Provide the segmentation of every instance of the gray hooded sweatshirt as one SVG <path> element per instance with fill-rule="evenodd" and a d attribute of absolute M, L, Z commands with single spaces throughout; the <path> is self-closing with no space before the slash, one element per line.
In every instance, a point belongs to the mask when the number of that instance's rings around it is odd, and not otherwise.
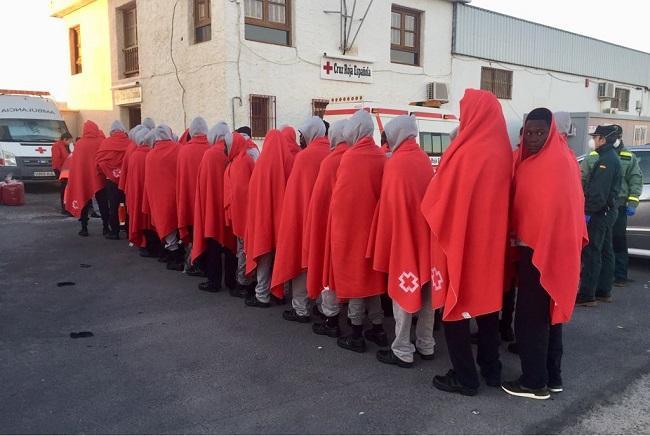
<path fill-rule="evenodd" d="M 326 130 L 325 124 L 321 118 L 317 116 L 312 116 L 305 121 L 298 129 L 302 135 L 304 139 L 306 144 L 308 145 L 317 138 L 324 137 Z"/>
<path fill-rule="evenodd" d="M 159 124 L 154 130 L 154 131 L 156 135 L 156 141 L 173 140 L 173 138 L 171 128 L 164 124 Z"/>
<path fill-rule="evenodd" d="M 141 124 L 151 130 L 152 130 L 156 127 L 155 123 L 153 119 L 149 117 L 145 117 L 142 121 Z"/>
<path fill-rule="evenodd" d="M 328 133 L 328 137 L 330 142 L 330 147 L 333 151 L 340 143 L 346 142 L 344 135 L 344 130 L 349 120 L 341 120 L 336 122 L 331 125 Z"/>
<path fill-rule="evenodd" d="M 124 132 L 126 133 L 127 131 L 125 127 L 121 121 L 117 120 L 115 120 L 111 125 L 109 132 L 109 135 L 114 133 L 115 132 L 119 131 Z"/>
<path fill-rule="evenodd" d="M 142 145 L 148 146 L 149 148 L 153 148 L 154 144 L 157 140 L 156 133 L 155 129 L 151 130 L 145 129 L 147 130 L 143 129 L 138 132 L 138 135 L 142 133 L 144 133 L 144 137 L 142 139 Z M 137 139 L 137 134 L 136 137 Z"/>
<path fill-rule="evenodd" d="M 228 126 L 225 122 L 218 122 L 209 130 L 208 135 L 208 142 L 213 145 L 221 140 L 224 140 L 226 147 L 226 154 L 228 153 L 230 148 L 232 144 L 232 134 Z"/>
<path fill-rule="evenodd" d="M 191 137 L 198 135 L 208 135 L 208 127 L 207 123 L 204 118 L 200 117 L 195 117 L 191 122 L 189 129 L 189 133 Z"/>
<path fill-rule="evenodd" d="M 389 147 L 394 153 L 405 140 L 411 138 L 418 138 L 418 129 L 415 117 L 407 115 L 403 115 L 397 117 L 390 121 L 385 125 L 384 130 Z"/>
<path fill-rule="evenodd" d="M 359 140 L 365 137 L 372 137 L 374 132 L 374 125 L 371 114 L 364 110 L 359 110 L 349 119 L 347 125 L 345 126 L 343 135 L 347 143 L 351 146 L 355 145 Z"/>

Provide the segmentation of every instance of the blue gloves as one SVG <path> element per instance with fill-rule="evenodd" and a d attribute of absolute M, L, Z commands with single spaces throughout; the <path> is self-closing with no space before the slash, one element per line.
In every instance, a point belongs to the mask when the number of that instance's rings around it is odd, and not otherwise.
<path fill-rule="evenodd" d="M 636 208 L 628 206 L 626 206 L 625 212 L 628 217 L 634 216 L 636 211 Z"/>
<path fill-rule="evenodd" d="M 586 224 L 589 224 L 591 220 L 591 215 L 585 215 L 585 220 Z"/>

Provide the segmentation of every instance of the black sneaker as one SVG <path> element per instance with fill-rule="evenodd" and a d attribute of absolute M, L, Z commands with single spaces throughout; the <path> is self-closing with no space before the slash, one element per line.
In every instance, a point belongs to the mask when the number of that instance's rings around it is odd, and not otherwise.
<path fill-rule="evenodd" d="M 290 309 L 285 311 L 284 311 L 282 315 L 283 319 L 290 321 L 301 323 L 309 323 L 311 318 L 307 315 L 304 316 L 298 315 L 295 309 Z"/>
<path fill-rule="evenodd" d="M 422 360 L 426 360 L 429 361 L 434 360 L 435 353 L 428 354 L 424 354 L 418 350 L 416 348 L 416 354 L 418 354 Z"/>
<path fill-rule="evenodd" d="M 575 304 L 576 306 L 589 307 L 593 307 L 597 306 L 597 301 L 595 298 L 591 299 L 586 298 L 579 296 L 578 296 Z"/>
<path fill-rule="evenodd" d="M 219 292 L 221 289 L 214 282 L 210 281 L 206 281 L 206 282 L 201 283 L 198 285 L 198 289 L 202 291 L 213 293 Z"/>
<path fill-rule="evenodd" d="M 229 288 L 229 295 L 233 297 L 240 298 L 245 298 L 247 294 L 246 289 L 245 289 L 241 287 L 238 287 L 234 288 Z"/>
<path fill-rule="evenodd" d="M 563 388 L 562 384 L 550 384 L 549 382 L 548 388 L 549 392 L 554 393 L 559 393 L 563 392 Z"/>
<path fill-rule="evenodd" d="M 511 395 L 516 396 L 533 399 L 541 400 L 545 400 L 550 398 L 550 393 L 548 388 L 546 387 L 538 389 L 531 389 L 523 387 L 518 380 L 508 382 L 504 382 L 501 387 L 507 393 Z"/>
<path fill-rule="evenodd" d="M 613 300 L 611 296 L 596 296 L 596 300 L 599 302 L 607 303 L 611 303 Z"/>
<path fill-rule="evenodd" d="M 395 355 L 393 351 L 389 349 L 390 350 L 377 350 L 376 355 L 377 360 L 383 363 L 392 365 L 396 365 L 403 368 L 410 368 L 413 366 L 413 362 L 407 362 L 402 360 Z"/>
<path fill-rule="evenodd" d="M 355 337 L 351 335 L 347 335 L 349 336 L 339 337 L 337 341 L 337 345 L 342 348 L 360 353 L 366 352 L 366 343 L 363 337 Z"/>
<path fill-rule="evenodd" d="M 364 336 L 366 340 L 372 342 L 381 347 L 388 347 L 388 340 L 386 332 L 382 329 L 384 328 L 378 329 L 373 326 L 373 328 L 369 329 L 364 332 Z"/>
<path fill-rule="evenodd" d="M 265 308 L 269 308 L 271 305 L 269 301 L 265 303 L 258 300 L 255 294 L 251 295 L 253 296 L 250 295 L 246 297 L 245 301 L 245 305 L 251 307 Z"/>
<path fill-rule="evenodd" d="M 338 338 L 340 335 L 340 329 L 337 322 L 335 326 L 327 323 L 329 322 L 325 321 L 323 322 L 317 322 L 312 325 L 312 330 L 315 334 L 320 335 L 328 336 L 334 338 Z"/>
<path fill-rule="evenodd" d="M 184 273 L 189 276 L 194 277 L 202 277 L 206 276 L 205 272 L 204 272 L 199 268 L 194 265 L 193 265 L 188 268 L 184 270 Z"/>
<path fill-rule="evenodd" d="M 458 380 L 454 371 L 450 369 L 447 374 L 443 376 L 439 375 L 434 377 L 432 383 L 434 387 L 445 392 L 458 393 L 465 396 L 474 396 L 478 393 L 478 389 L 467 387 L 461 384 Z"/>
<path fill-rule="evenodd" d="M 84 237 L 88 237 L 89 235 L 88 229 L 86 228 L 82 228 L 78 233 L 78 235 Z"/>

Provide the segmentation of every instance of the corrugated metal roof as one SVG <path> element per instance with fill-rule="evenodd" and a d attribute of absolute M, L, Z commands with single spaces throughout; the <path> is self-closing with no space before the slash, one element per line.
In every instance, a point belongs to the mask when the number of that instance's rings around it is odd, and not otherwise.
<path fill-rule="evenodd" d="M 596 78 L 629 84 L 650 87 L 650 54 L 554 28 L 475 7 L 456 3 L 454 7 L 454 27 L 452 53 L 517 65 Z"/>

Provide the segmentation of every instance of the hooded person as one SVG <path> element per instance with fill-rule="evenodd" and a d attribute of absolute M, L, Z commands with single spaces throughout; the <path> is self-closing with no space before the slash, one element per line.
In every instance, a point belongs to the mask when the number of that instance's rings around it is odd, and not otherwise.
<path fill-rule="evenodd" d="M 489 386 L 499 387 L 501 383 L 501 364 L 499 358 L 498 312 L 501 308 L 504 288 L 505 255 L 507 250 L 509 201 L 512 175 L 512 151 L 501 107 L 496 97 L 491 92 L 468 89 L 460 103 L 460 124 L 458 134 L 445 153 L 435 176 L 429 185 L 422 203 L 422 211 L 431 229 L 432 238 L 431 257 L 431 283 L 434 308 L 444 307 L 443 320 L 448 349 L 453 369 L 444 376 L 435 376 L 433 382 L 437 389 L 474 396 L 480 384 L 470 342 L 470 319 L 475 317 L 479 328 L 478 356 L 481 372 Z"/>
<path fill-rule="evenodd" d="M 127 194 L 127 185 L 126 181 L 128 177 L 128 167 L 130 159 L 130 155 L 137 149 L 138 145 L 135 138 L 139 130 L 146 129 L 147 132 L 151 130 L 147 128 L 140 124 L 129 131 L 128 135 L 130 142 L 125 153 L 120 173 L 120 177 L 118 185 L 118 188 Z"/>
<path fill-rule="evenodd" d="M 307 274 L 302 266 L 303 236 L 303 231 L 310 200 L 321 163 L 329 153 L 329 141 L 326 135 L 326 128 L 321 118 L 314 116 L 307 120 L 299 129 L 301 140 L 307 147 L 296 156 L 291 173 L 288 179 L 284 197 L 278 235 L 278 241 L 271 284 L 273 294 L 280 299 L 284 297 L 283 285 L 290 282 L 292 293 L 292 308 L 283 312 L 284 320 L 306 323 L 310 321 L 306 283 Z"/>
<path fill-rule="evenodd" d="M 270 306 L 271 295 L 270 290 L 271 274 L 275 252 L 277 245 L 282 206 L 287 183 L 293 162 L 293 157 L 287 146 L 285 138 L 279 130 L 270 130 L 266 136 L 260 157 L 256 163 L 250 178 L 246 228 L 244 240 L 246 257 L 246 273 L 251 274 L 256 271 L 257 284 L 254 291 L 249 290 L 245 302 L 247 306 L 265 308 Z"/>
<path fill-rule="evenodd" d="M 194 212 L 196 192 L 199 170 L 204 153 L 208 150 L 209 146 L 207 137 L 208 131 L 208 127 L 206 121 L 201 117 L 196 117 L 191 122 L 189 129 L 191 139 L 179 149 L 177 159 L 176 197 L 179 234 L 185 245 L 187 245 L 192 242 L 192 229 L 194 221 Z M 186 272 L 192 275 L 196 270 L 190 266 L 186 265 Z"/>
<path fill-rule="evenodd" d="M 81 226 L 80 236 L 88 236 L 88 217 L 92 204 L 92 197 L 95 196 L 99 206 L 103 224 L 103 234 L 107 235 L 109 231 L 109 215 L 106 194 L 104 189 L 106 180 L 99 172 L 96 162 L 96 155 L 102 142 L 105 137 L 103 133 L 93 121 L 88 120 L 84 124 L 81 138 L 75 143 L 74 154 L 71 164 L 66 197 L 66 210 L 79 219 Z"/>
<path fill-rule="evenodd" d="M 97 166 L 106 179 L 105 189 L 108 202 L 109 214 L 109 227 L 110 231 L 106 238 L 113 240 L 119 240 L 120 221 L 119 216 L 119 212 L 120 204 L 124 203 L 124 192 L 120 190 L 118 186 L 120 181 L 124 157 L 131 143 L 128 137 L 126 129 L 121 121 L 116 120 L 111 125 L 108 137 L 103 140 L 97 152 L 96 157 Z"/>
<path fill-rule="evenodd" d="M 127 179 L 126 183 L 129 188 L 125 194 L 127 209 L 129 210 L 128 231 L 128 241 L 138 247 L 142 257 L 153 257 L 159 255 L 156 252 L 159 247 L 159 240 L 152 231 L 151 219 L 148 214 L 143 213 L 142 209 L 144 198 L 145 169 L 146 159 L 155 138 L 155 133 L 147 128 L 143 127 L 135 131 L 133 138 L 136 148 L 129 157 L 128 170 L 127 174 L 121 176 Z"/>
<path fill-rule="evenodd" d="M 235 131 L 242 135 L 246 141 L 246 151 L 255 163 L 257 161 L 260 155 L 259 149 L 256 143 L 251 139 L 252 135 L 252 131 L 250 127 L 246 126 L 242 126 Z"/>
<path fill-rule="evenodd" d="M 61 135 L 59 140 L 53 143 L 51 150 L 52 158 L 52 168 L 59 182 L 60 188 L 60 202 L 62 215 L 70 215 L 65 209 L 65 204 L 64 200 L 67 183 L 67 177 L 61 177 L 62 170 L 67 159 L 71 152 L 70 148 L 70 144 L 72 144 L 72 137 L 70 133 L 66 132 Z"/>
<path fill-rule="evenodd" d="M 235 249 L 235 241 L 231 230 L 226 225 L 224 205 L 224 176 L 227 162 L 226 147 L 232 146 L 233 137 L 226 123 L 220 122 L 211 128 L 208 134 L 207 140 L 210 147 L 203 155 L 198 172 L 198 180 L 196 189 L 194 213 L 194 233 L 191 256 L 194 263 L 203 255 L 207 281 L 198 285 L 200 290 L 208 292 L 217 292 L 221 290 L 224 269 L 222 263 L 221 254 L 225 254 L 225 284 L 232 292 L 237 291 L 235 276 L 236 272 L 236 259 L 233 253 Z M 197 136 L 193 133 L 192 140 L 184 148 L 190 147 Z M 243 138 L 236 139 L 243 142 Z"/>
<path fill-rule="evenodd" d="M 325 250 L 325 272 L 327 279 L 325 285 L 335 290 L 338 299 L 349 299 L 348 314 L 353 329 L 352 334 L 338 338 L 337 343 L 340 347 L 358 352 L 364 352 L 366 348 L 364 337 L 380 346 L 388 346 L 387 337 L 383 327 L 384 316 L 381 304 L 381 296 L 386 290 L 386 274 L 373 270 L 372 259 L 366 258 L 366 253 L 370 229 L 380 193 L 384 166 L 387 160 L 385 155 L 373 140 L 374 126 L 371 114 L 361 109 L 352 116 L 345 127 L 344 136 L 348 144 L 353 144 L 341 159 L 330 204 L 327 233 L 327 244 Z M 364 333 L 362 329 L 366 309 L 373 328 Z"/>
<path fill-rule="evenodd" d="M 299 153 L 301 149 L 300 145 L 296 141 L 296 132 L 294 128 L 288 125 L 283 125 L 285 126 L 281 126 L 279 130 L 281 131 L 283 137 L 285 138 L 286 144 L 291 154 L 294 158 Z"/>
<path fill-rule="evenodd" d="M 518 250 L 518 290 L 515 313 L 515 332 L 523 375 L 517 380 L 503 383 L 502 387 L 508 394 L 536 399 L 548 399 L 551 392 L 561 392 L 562 324 L 570 320 L 575 304 L 580 275 L 581 253 L 588 240 L 584 216 L 584 197 L 581 190 L 579 169 L 574 156 L 558 128 L 551 112 L 543 107 L 530 112 L 524 124 L 522 151 L 515 163 L 511 212 L 511 233 Z"/>
<path fill-rule="evenodd" d="M 341 334 L 338 321 L 340 306 L 334 289 L 323 287 L 324 260 L 324 254 L 326 243 L 328 218 L 332 193 L 336 181 L 336 177 L 342 156 L 350 148 L 342 135 L 348 120 L 341 120 L 332 124 L 329 130 L 329 141 L 331 152 L 322 162 L 314 185 L 307 212 L 303 234 L 302 253 L 302 265 L 307 271 L 307 279 L 306 283 L 309 299 L 322 301 L 319 308 L 326 319 L 322 322 L 317 322 L 312 325 L 312 329 L 315 334 L 337 337 Z"/>
<path fill-rule="evenodd" d="M 244 238 L 246 233 L 247 213 L 250 180 L 255 164 L 255 158 L 251 156 L 248 142 L 250 138 L 245 136 L 245 132 L 240 134 L 241 127 L 232 136 L 231 144 L 226 143 L 228 163 L 224 175 L 224 204 L 226 225 L 231 229 L 236 239 L 236 249 L 237 265 L 236 278 L 239 290 L 230 294 L 239 297 L 245 296 L 247 292 L 254 291 L 255 286 L 253 278 L 246 275 L 246 257 L 244 249 Z M 255 150 L 259 153 L 255 145 Z"/>
<path fill-rule="evenodd" d="M 172 140 L 172 133 L 170 127 L 160 123 L 154 130 L 155 138 L 153 149 L 147 153 L 145 168 L 145 193 L 142 210 L 146 214 L 150 215 L 152 224 L 156 231 L 159 239 L 164 242 L 166 252 L 162 260 L 167 260 L 167 269 L 182 271 L 184 266 L 184 250 L 180 244 L 178 236 L 178 221 L 176 195 L 177 163 L 178 153 L 180 146 Z"/>
<path fill-rule="evenodd" d="M 154 130 L 156 127 L 155 121 L 151 118 L 149 117 L 145 117 L 140 124 L 150 130 Z"/>
<path fill-rule="evenodd" d="M 386 140 L 392 156 L 385 165 L 380 196 L 374 218 L 369 241 L 367 256 L 373 259 L 373 269 L 388 275 L 388 294 L 392 298 L 393 314 L 395 321 L 395 337 L 390 350 L 377 350 L 376 357 L 380 362 L 405 367 L 413 366 L 415 351 L 426 360 L 433 359 L 435 342 L 433 338 L 434 312 L 431 304 L 430 231 L 426 221 L 419 208 L 427 187 L 433 176 L 433 169 L 429 158 L 415 140 L 419 137 L 416 117 L 404 115 L 395 118 L 385 125 Z M 410 341 L 412 315 L 418 313 L 415 345 Z"/>

